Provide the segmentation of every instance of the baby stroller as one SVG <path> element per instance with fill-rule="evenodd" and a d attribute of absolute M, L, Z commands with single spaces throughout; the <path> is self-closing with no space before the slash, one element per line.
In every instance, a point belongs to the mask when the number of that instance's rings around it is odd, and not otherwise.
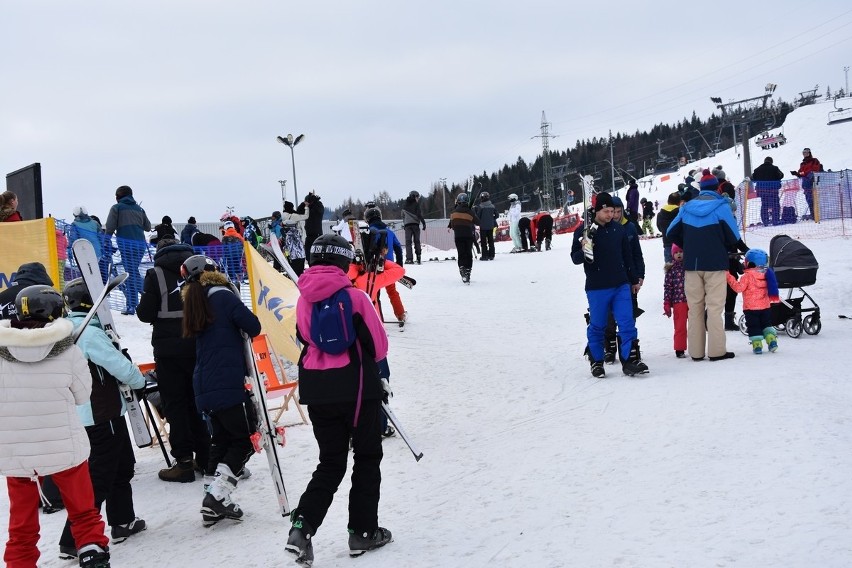
<path fill-rule="evenodd" d="M 810 335 L 816 335 L 821 331 L 820 308 L 810 295 L 803 288 L 815 284 L 818 264 L 811 250 L 803 244 L 787 235 L 779 235 L 773 237 L 770 242 L 769 265 L 775 273 L 780 291 L 787 289 L 786 298 L 782 297 L 781 302 L 771 304 L 771 323 L 780 331 L 785 331 L 791 338 L 799 338 L 803 330 Z M 742 333 L 748 336 L 744 314 L 739 321 L 739 326 Z M 792 297 L 795 290 L 798 297 Z"/>

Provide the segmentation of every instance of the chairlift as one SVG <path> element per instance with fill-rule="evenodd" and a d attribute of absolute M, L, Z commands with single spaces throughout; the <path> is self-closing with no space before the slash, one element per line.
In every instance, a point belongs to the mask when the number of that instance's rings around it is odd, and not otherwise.
<path fill-rule="evenodd" d="M 632 163 L 628 163 L 626 169 L 626 171 L 630 173 L 635 172 L 636 168 L 636 166 Z"/>
<path fill-rule="evenodd" d="M 595 181 L 601 181 L 602 179 L 602 173 L 600 172 L 594 172 L 593 177 Z"/>
<path fill-rule="evenodd" d="M 529 194 L 525 193 L 522 193 L 520 197 L 520 202 L 523 203 L 527 203 L 529 202 L 531 198 Z"/>

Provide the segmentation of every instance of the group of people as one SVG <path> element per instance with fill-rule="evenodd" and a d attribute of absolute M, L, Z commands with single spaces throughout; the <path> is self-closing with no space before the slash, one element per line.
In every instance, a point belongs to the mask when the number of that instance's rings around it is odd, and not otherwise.
<path fill-rule="evenodd" d="M 734 204 L 725 186 L 725 173 L 719 168 L 714 172 L 703 170 L 698 181 L 698 194 L 672 193 L 658 215 L 657 228 L 662 232 L 665 266 L 663 313 L 674 320 L 673 346 L 676 357 L 715 361 L 733 358 L 735 354 L 726 349 L 725 330 L 740 330 L 734 320 L 734 306 L 737 294 L 741 294 L 747 330 L 755 354 L 762 354 L 764 341 L 770 353 L 778 349 L 777 332 L 772 324 L 771 304 L 778 301 L 778 286 L 764 250 L 748 248 L 741 238 L 734 215 Z M 571 254 L 573 262 L 584 266 L 588 304 L 587 349 L 592 375 L 601 379 L 607 375 L 603 364 L 614 362 L 617 349 L 624 374 L 632 375 L 649 372 L 641 358 L 635 320 L 642 311 L 637 309 L 636 296 L 644 280 L 644 264 L 634 225 L 623 219 L 623 203 L 606 192 L 595 196 L 590 226 L 583 224 L 575 231 Z"/>
<path fill-rule="evenodd" d="M 794 223 L 798 220 L 796 205 L 796 196 L 799 188 L 792 187 L 782 191 L 783 172 L 775 165 L 771 157 L 766 157 L 763 163 L 753 171 L 751 178 L 754 183 L 757 196 L 761 201 L 761 223 L 765 226 L 770 226 Z M 815 175 L 823 171 L 823 167 L 819 160 L 812 155 L 810 148 L 804 148 L 802 152 L 803 158 L 797 170 L 791 170 L 791 174 L 800 180 L 800 186 L 803 192 L 810 212 L 801 218 L 805 219 L 817 219 L 813 194 Z"/>

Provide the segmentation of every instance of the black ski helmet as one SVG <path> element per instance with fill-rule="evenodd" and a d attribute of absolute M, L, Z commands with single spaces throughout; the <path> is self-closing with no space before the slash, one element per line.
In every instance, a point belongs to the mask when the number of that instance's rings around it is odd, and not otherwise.
<path fill-rule="evenodd" d="M 310 265 L 327 265 L 336 266 L 346 272 L 350 264 L 354 259 L 354 253 L 351 246 L 347 240 L 340 236 L 335 234 L 323 234 L 314 241 L 310 250 Z"/>
<path fill-rule="evenodd" d="M 64 316 L 64 301 L 61 295 L 53 288 L 47 285 L 34 285 L 23 288 L 17 295 L 15 302 L 18 320 L 37 320 L 47 322 L 51 322 Z"/>
<path fill-rule="evenodd" d="M 482 191 L 480 194 L 480 201 L 482 202 L 490 200 L 490 193 L 486 191 Z"/>
<path fill-rule="evenodd" d="M 369 223 L 377 220 L 380 221 L 382 220 L 382 215 L 380 209 L 377 207 L 371 207 L 365 211 L 364 216 L 365 220 Z"/>
<path fill-rule="evenodd" d="M 63 291 L 63 297 L 66 305 L 69 311 L 77 311 L 88 312 L 93 306 L 93 301 L 83 278 L 79 277 L 68 282 Z"/>
<path fill-rule="evenodd" d="M 180 272 L 185 281 L 190 282 L 197 281 L 204 272 L 214 272 L 219 271 L 219 266 L 214 260 L 204 255 L 193 255 L 185 260 L 181 266 Z"/>
<path fill-rule="evenodd" d="M 418 199 L 420 196 L 419 192 L 415 190 L 414 190 L 409 193 L 409 197 L 413 199 Z"/>
<path fill-rule="evenodd" d="M 466 193 L 461 193 L 456 197 L 455 202 L 457 204 L 463 204 L 467 205 L 469 202 L 469 195 Z"/>

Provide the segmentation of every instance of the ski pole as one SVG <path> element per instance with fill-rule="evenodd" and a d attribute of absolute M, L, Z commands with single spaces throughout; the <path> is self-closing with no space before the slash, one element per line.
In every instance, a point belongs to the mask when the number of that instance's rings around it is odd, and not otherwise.
<path fill-rule="evenodd" d="M 422 451 L 419 450 L 409 438 L 396 416 L 390 408 L 388 404 L 382 401 L 382 410 L 410 449 L 416 461 L 419 462 L 423 455 Z"/>

